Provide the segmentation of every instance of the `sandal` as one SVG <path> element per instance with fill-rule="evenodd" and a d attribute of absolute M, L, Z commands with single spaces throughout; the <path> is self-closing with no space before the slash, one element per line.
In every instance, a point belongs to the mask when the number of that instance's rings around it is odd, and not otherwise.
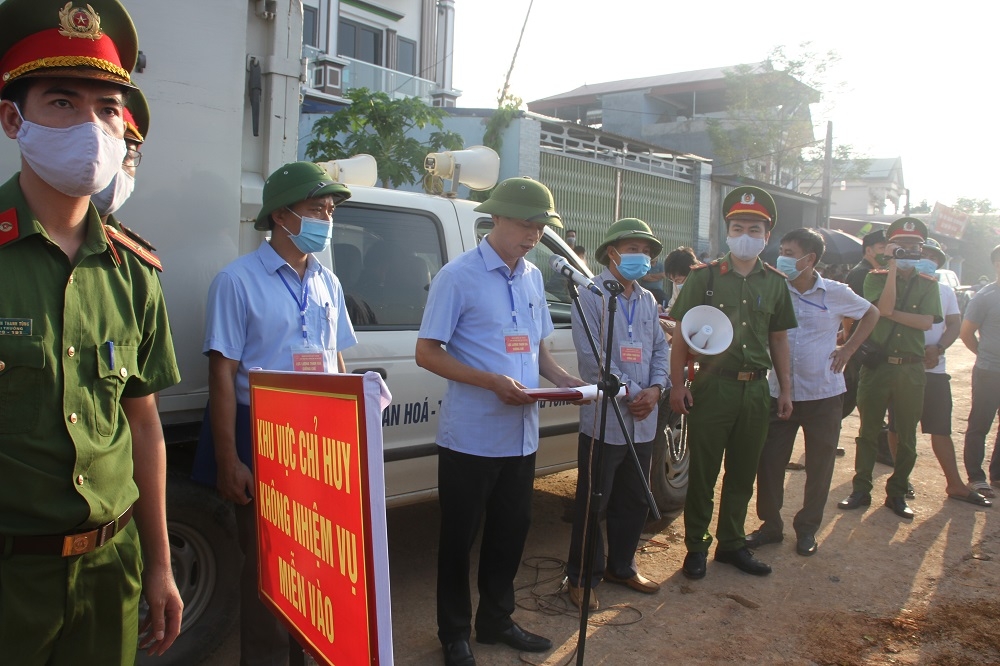
<path fill-rule="evenodd" d="M 992 506 L 992 502 L 981 494 L 970 490 L 967 495 L 963 496 L 957 495 L 948 495 L 949 498 L 975 505 L 976 506 L 987 508 Z"/>
<path fill-rule="evenodd" d="M 968 487 L 971 491 L 976 492 L 986 498 L 996 498 L 996 493 L 989 483 L 985 481 L 979 481 L 981 482 L 970 483 Z"/>

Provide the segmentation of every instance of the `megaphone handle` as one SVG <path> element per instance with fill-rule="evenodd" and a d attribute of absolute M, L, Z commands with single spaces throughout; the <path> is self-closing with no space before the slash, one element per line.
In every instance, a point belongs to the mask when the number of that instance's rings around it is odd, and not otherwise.
<path fill-rule="evenodd" d="M 693 381 L 695 376 L 695 370 L 694 366 L 695 362 L 695 356 L 689 355 L 686 367 L 687 369 L 688 381 Z"/>

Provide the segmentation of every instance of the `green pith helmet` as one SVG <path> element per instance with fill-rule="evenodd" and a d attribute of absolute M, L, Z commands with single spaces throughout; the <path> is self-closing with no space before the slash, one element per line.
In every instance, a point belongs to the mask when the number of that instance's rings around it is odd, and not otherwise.
<path fill-rule="evenodd" d="M 887 230 L 887 238 L 890 243 L 897 240 L 907 238 L 920 240 L 922 242 L 927 240 L 927 228 L 924 222 L 916 218 L 910 217 L 903 217 L 892 222 Z"/>
<path fill-rule="evenodd" d="M 335 182 L 323 168 L 312 162 L 301 161 L 287 164 L 281 167 L 269 176 L 265 182 L 263 190 L 263 205 L 255 223 L 255 230 L 266 230 L 270 229 L 269 214 L 278 209 L 308 199 L 330 195 L 334 200 L 334 204 L 338 205 L 352 195 L 349 188 L 343 184 Z"/>
<path fill-rule="evenodd" d="M 938 241 L 932 238 L 927 238 L 923 245 L 923 249 L 928 251 L 937 256 L 939 267 L 944 265 L 948 260 L 943 248 Z"/>
<path fill-rule="evenodd" d="M 555 209 L 553 197 L 550 191 L 544 184 L 527 177 L 516 177 L 504 180 L 494 188 L 487 200 L 476 207 L 476 211 L 514 219 L 546 224 L 558 228 L 562 228 L 561 218 Z"/>
<path fill-rule="evenodd" d="M 19 79 L 37 77 L 81 78 L 102 80 L 133 88 L 129 75 L 137 61 L 138 41 L 134 25 L 124 6 L 117 0 L 92 0 L 75 5 L 64 0 L 6 0 L 0 4 L 0 90 Z"/>
<path fill-rule="evenodd" d="M 775 203 L 771 195 L 763 189 L 752 186 L 742 186 L 734 189 L 725 197 L 722 208 L 724 217 L 727 221 L 734 215 L 742 214 L 757 216 L 769 223 L 768 231 L 772 230 L 776 224 L 777 216 Z"/>
<path fill-rule="evenodd" d="M 123 115 L 125 122 L 125 137 L 143 143 L 148 133 L 150 120 L 150 110 L 147 100 L 141 91 L 137 88 L 130 91 Z"/>
<path fill-rule="evenodd" d="M 662 243 L 653 235 L 649 226 L 643 221 L 637 218 L 624 218 L 612 224 L 606 233 L 603 241 L 598 247 L 595 254 L 597 261 L 606 267 L 609 263 L 608 248 L 619 241 L 629 239 L 640 239 L 648 241 L 652 245 L 650 257 L 655 259 L 662 252 Z"/>

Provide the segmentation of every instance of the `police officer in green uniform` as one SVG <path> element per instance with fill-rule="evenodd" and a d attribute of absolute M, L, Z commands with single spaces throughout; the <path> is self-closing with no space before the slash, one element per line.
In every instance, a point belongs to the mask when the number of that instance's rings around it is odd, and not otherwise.
<path fill-rule="evenodd" d="M 60 0 L 7 0 L 0 5 L 0 125 L 8 138 L 19 142 L 22 169 L 0 188 L 0 425 L 0 662 L 12 664 L 134 664 L 137 644 L 161 654 L 179 633 L 182 604 L 171 574 L 165 515 L 165 446 L 153 394 L 179 381 L 163 298 L 154 268 L 127 242 L 107 230 L 90 200 L 121 168 L 126 152 L 122 114 L 137 53 L 137 38 L 129 15 L 117 0 L 91 0 L 79 7 Z M 147 626 L 139 627 L 140 590 L 150 608 Z"/>
<path fill-rule="evenodd" d="M 757 464 L 767 433 L 771 400 L 766 375 L 773 362 L 781 387 L 777 407 L 779 417 L 787 419 L 791 414 L 789 349 L 786 330 L 797 325 L 784 275 L 758 259 L 776 222 L 775 203 L 769 194 L 759 188 L 746 186 L 733 189 L 722 205 L 727 226 L 729 253 L 718 261 L 693 267 L 670 313 L 679 322 L 694 306 L 709 304 L 727 314 L 735 330 L 732 342 L 722 354 L 700 358 L 700 368 L 689 390 L 683 380 L 690 347 L 680 334 L 672 337 L 670 406 L 675 412 L 688 414 L 688 437 L 690 456 L 689 483 L 684 511 L 686 554 L 682 572 L 693 580 L 705 576 L 707 552 L 712 540 L 708 530 L 712 518 L 714 490 L 724 456 L 725 468 L 718 522 L 715 561 L 732 564 L 748 574 L 767 575 L 772 569 L 755 558 L 745 545 L 744 522 L 752 493 Z"/>
<path fill-rule="evenodd" d="M 123 113 L 123 119 L 125 127 L 124 139 L 127 147 L 127 152 L 121 168 L 112 181 L 105 189 L 91 197 L 91 201 L 95 206 L 105 223 L 109 224 L 119 230 L 124 230 L 121 224 L 114 215 L 128 199 L 134 191 L 136 171 L 142 157 L 140 150 L 149 129 L 150 113 L 147 100 L 141 91 L 137 88 L 130 91 Z M 133 234 L 133 238 L 139 238 Z"/>
<path fill-rule="evenodd" d="M 919 219 L 904 217 L 893 222 L 888 228 L 885 255 L 886 268 L 872 271 L 865 277 L 864 297 L 878 307 L 881 317 L 869 339 L 880 347 L 881 353 L 876 362 L 862 366 L 858 389 L 857 402 L 861 423 L 857 444 L 853 492 L 838 504 L 839 508 L 849 510 L 870 505 L 877 441 L 889 403 L 893 403 L 895 427 L 898 438 L 893 474 L 887 479 L 885 505 L 903 519 L 913 519 L 914 513 L 905 500 L 910 474 L 916 461 L 916 428 L 921 416 L 926 379 L 924 369 L 924 332 L 943 320 L 938 286 L 936 277 L 922 274 L 914 268 L 921 257 L 921 247 L 927 236 L 926 226 Z M 906 256 L 893 257 L 900 251 Z"/>

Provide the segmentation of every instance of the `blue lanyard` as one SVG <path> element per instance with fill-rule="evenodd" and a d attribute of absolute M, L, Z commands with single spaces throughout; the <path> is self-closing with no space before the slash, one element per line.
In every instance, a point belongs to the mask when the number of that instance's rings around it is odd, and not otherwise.
<path fill-rule="evenodd" d="M 304 343 L 308 342 L 306 318 L 306 311 L 307 307 L 309 290 L 308 279 L 303 280 L 303 292 L 301 302 L 279 269 L 277 273 L 289 293 L 299 308 L 303 341 Z"/>
<path fill-rule="evenodd" d="M 803 302 L 818 308 L 824 311 L 828 311 L 828 307 L 825 304 L 825 289 L 822 292 L 822 303 L 818 304 L 807 299 L 803 296 L 797 292 L 795 292 L 797 297 Z"/>
<path fill-rule="evenodd" d="M 515 328 L 517 327 L 517 313 L 512 286 L 514 277 L 511 271 L 508 269 L 505 274 L 501 272 L 507 283 L 512 320 Z M 477 246 L 477 251 L 481 257 L 485 260 L 480 246 Z"/>
<path fill-rule="evenodd" d="M 631 301 L 631 306 L 629 314 L 625 314 L 625 310 L 626 302 L 622 301 L 621 296 L 617 296 L 622 307 L 622 311 L 626 318 L 627 324 L 627 330 L 630 341 L 633 339 L 633 324 L 635 309 L 639 299 L 637 298 Z"/>

